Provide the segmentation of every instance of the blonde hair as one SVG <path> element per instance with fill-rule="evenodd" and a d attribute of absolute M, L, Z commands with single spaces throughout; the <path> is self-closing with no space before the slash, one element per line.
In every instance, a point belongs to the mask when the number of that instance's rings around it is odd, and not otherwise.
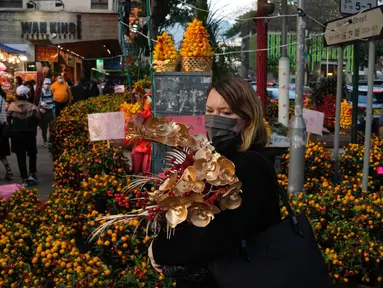
<path fill-rule="evenodd" d="M 249 83 L 243 79 L 238 77 L 231 77 L 233 78 L 224 79 L 212 84 L 209 93 L 213 88 L 221 95 L 228 104 L 232 111 L 246 121 L 247 123 L 245 127 L 241 132 L 242 143 L 239 151 L 245 151 L 249 149 L 252 144 L 256 144 L 265 146 L 267 142 L 267 135 L 264 118 L 263 106 L 255 91 Z"/>

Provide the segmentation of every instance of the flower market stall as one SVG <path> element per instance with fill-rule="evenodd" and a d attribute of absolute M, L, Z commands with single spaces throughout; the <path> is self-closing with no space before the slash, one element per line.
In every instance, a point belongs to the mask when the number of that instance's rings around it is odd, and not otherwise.
<path fill-rule="evenodd" d="M 134 209 L 146 207 L 146 200 L 155 197 L 158 186 L 147 185 L 134 187 L 135 178 L 131 176 L 131 167 L 122 147 L 112 145 L 108 148 L 106 141 L 90 142 L 87 122 L 88 114 L 96 113 L 124 111 L 128 119 L 134 115 L 145 120 L 145 112 L 135 105 L 124 103 L 124 94 L 113 96 L 102 96 L 76 104 L 67 108 L 55 123 L 52 131 L 54 170 L 55 187 L 45 205 L 41 205 L 36 190 L 22 190 L 14 194 L 7 203 L 0 201 L 0 264 L 2 268 L 0 275 L 0 287 L 90 287 L 125 287 L 172 287 L 176 285 L 171 279 L 166 279 L 151 268 L 146 253 L 154 233 L 147 233 L 147 219 L 134 218 Z M 380 206 L 383 202 L 382 177 L 381 150 L 383 146 L 382 140 L 373 138 L 371 152 L 371 175 L 368 194 L 360 189 L 363 146 L 354 144 L 346 147 L 340 163 L 344 179 L 339 183 L 333 183 L 333 165 L 330 152 L 323 143 L 308 143 L 306 151 L 306 195 L 301 194 L 291 202 L 297 211 L 306 212 L 311 221 L 335 286 L 358 283 L 373 287 L 381 283 L 383 275 L 380 264 L 383 259 L 383 219 Z M 127 222 L 112 225 L 96 237 L 94 241 L 89 241 L 89 235 L 108 221 L 102 217 L 119 214 L 131 215 Z M 278 177 L 281 185 L 286 188 L 288 157 L 288 153 L 283 156 L 282 170 Z M 133 126 L 127 126 L 128 135 L 132 133 Z M 206 220 L 214 221 L 205 210 Z"/>
<path fill-rule="evenodd" d="M 47 202 L 41 203 L 37 190 L 19 190 L 6 202 L 0 199 L 0 287 L 33 287 L 168 288 L 177 286 L 175 282 L 154 271 L 147 254 L 147 250 L 157 231 L 149 224 L 160 217 L 170 237 L 177 225 L 187 220 L 199 228 L 209 225 L 217 211 L 211 203 L 218 198 L 220 210 L 235 209 L 241 204 L 240 189 L 234 166 L 229 160 L 214 152 L 205 137 L 191 135 L 188 125 L 174 122 L 167 118 L 183 115 L 183 111 L 192 111 L 191 116 L 203 116 L 207 88 L 211 80 L 212 53 L 206 30 L 196 19 L 188 27 L 180 50 L 181 64 L 171 37 L 165 33 L 158 37 L 154 51 L 156 75 L 161 81 L 143 79 L 134 83 L 134 95 L 126 94 L 100 96 L 68 106 L 52 126 L 50 151 L 54 162 L 54 186 Z M 364 146 L 355 144 L 346 146 L 340 160 L 340 168 L 344 176 L 340 181 L 336 178 L 331 152 L 323 142 L 309 142 L 306 147 L 305 192 L 290 198 L 296 212 L 305 212 L 311 222 L 319 246 L 325 258 L 334 287 L 378 287 L 383 280 L 383 213 L 380 208 L 383 203 L 383 169 L 382 158 L 383 140 L 374 137 L 371 144 L 369 192 L 361 190 L 363 154 Z M 88 114 L 123 111 L 126 120 L 124 141 L 89 141 Z M 150 174 L 153 141 L 180 149 L 163 155 L 172 169 L 161 174 Z M 281 171 L 277 178 L 283 188 L 287 189 L 289 151 L 282 156 Z M 268 136 L 275 132 L 288 135 L 286 131 L 270 122 L 270 118 L 277 104 L 270 102 L 266 123 Z M 345 102 L 342 106 L 342 126 L 346 134 L 349 125 L 349 107 Z M 180 191 L 189 192 L 184 198 L 168 192 L 175 187 Z M 211 187 L 212 193 L 205 197 L 199 194 L 206 187 Z M 160 93 L 151 96 L 152 84 Z M 167 73 L 173 73 L 167 82 L 163 80 Z M 173 103 L 176 98 L 182 100 L 179 106 Z M 286 216 L 286 208 L 281 205 L 281 212 Z M 306 108 L 312 108 L 312 102 L 307 101 Z M 183 72 L 176 72 L 179 63 Z M 156 113 L 163 118 L 152 118 Z M 130 97 L 137 97 L 133 104 Z M 185 81 L 185 88 L 179 85 Z"/>

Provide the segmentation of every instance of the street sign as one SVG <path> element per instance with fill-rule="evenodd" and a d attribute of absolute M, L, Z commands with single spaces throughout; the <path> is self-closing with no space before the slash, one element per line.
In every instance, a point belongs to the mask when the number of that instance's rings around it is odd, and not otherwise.
<path fill-rule="evenodd" d="M 382 31 L 383 23 L 383 6 L 379 6 L 377 7 L 348 17 L 344 17 L 336 20 L 330 21 L 325 24 L 324 34 L 325 40 L 325 47 L 329 46 L 342 44 L 343 45 L 357 42 L 363 40 L 361 39 L 370 40 L 381 38 L 383 35 Z"/>
<path fill-rule="evenodd" d="M 340 3 L 340 10 L 341 14 L 355 14 L 366 9 L 369 9 L 374 8 L 378 6 L 378 0 L 341 0 Z"/>

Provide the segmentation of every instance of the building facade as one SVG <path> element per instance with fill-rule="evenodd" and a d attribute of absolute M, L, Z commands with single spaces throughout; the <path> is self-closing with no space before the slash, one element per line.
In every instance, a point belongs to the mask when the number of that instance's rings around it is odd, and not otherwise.
<path fill-rule="evenodd" d="M 306 65 L 306 70 L 312 74 L 312 78 L 322 77 L 329 76 L 335 75 L 337 67 L 338 51 L 337 47 L 325 47 L 324 42 L 323 35 L 316 36 L 311 36 L 306 42 L 306 51 L 305 55 Z M 268 66 L 269 71 L 275 71 L 269 74 L 278 74 L 278 61 L 281 56 L 281 32 L 268 31 Z M 295 74 L 296 56 L 297 42 L 295 33 L 289 33 L 287 38 L 287 53 L 290 60 L 291 69 L 291 73 Z M 344 69 L 347 74 L 351 73 L 353 65 L 353 45 L 345 46 L 344 53 Z M 251 51 L 255 51 L 257 48 L 257 34 L 243 38 L 242 46 Z M 256 52 L 249 52 L 247 58 L 248 63 L 245 65 L 249 70 L 244 73 L 246 75 L 254 73 L 256 69 Z M 270 75 L 270 81 L 275 79 Z"/>
<path fill-rule="evenodd" d="M 66 70 L 70 70 L 70 74 L 73 75 L 73 81 L 78 81 L 84 73 L 84 64 L 97 58 L 110 57 L 121 54 L 118 19 L 118 0 L 112 0 L 8 0 L 0 0 L 0 43 L 12 48 L 25 51 L 27 58 L 27 63 L 20 63 L 14 70 L 33 70 L 33 65 L 29 63 L 44 62 L 51 67 L 55 67 L 55 73 Z M 36 69 L 41 65 L 35 65 Z"/>

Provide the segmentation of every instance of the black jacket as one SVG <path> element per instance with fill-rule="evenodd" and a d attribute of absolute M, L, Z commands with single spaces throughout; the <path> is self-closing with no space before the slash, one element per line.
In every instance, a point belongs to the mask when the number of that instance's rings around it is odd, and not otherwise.
<path fill-rule="evenodd" d="M 89 87 L 83 83 L 80 82 L 78 85 L 71 87 L 71 90 L 73 98 L 73 102 L 75 103 L 83 100 L 87 100 L 89 97 Z"/>
<path fill-rule="evenodd" d="M 243 185 L 243 192 L 241 196 L 243 200 L 242 205 L 236 210 L 220 212 L 206 228 L 199 228 L 190 224 L 182 225 L 170 239 L 166 239 L 166 233 L 162 232 L 153 242 L 153 254 L 155 262 L 160 265 L 202 265 L 216 259 L 226 251 L 234 249 L 239 245 L 240 240 L 247 236 L 261 232 L 281 221 L 279 205 L 278 184 L 273 174 L 271 164 L 257 152 L 262 152 L 262 148 L 255 146 L 245 152 L 238 152 L 238 140 L 233 142 L 219 152 L 235 163 L 237 176 Z M 212 288 L 217 287 L 210 275 L 204 283 L 195 284 L 177 279 L 177 287 L 182 288 L 191 287 L 206 288 Z"/>

